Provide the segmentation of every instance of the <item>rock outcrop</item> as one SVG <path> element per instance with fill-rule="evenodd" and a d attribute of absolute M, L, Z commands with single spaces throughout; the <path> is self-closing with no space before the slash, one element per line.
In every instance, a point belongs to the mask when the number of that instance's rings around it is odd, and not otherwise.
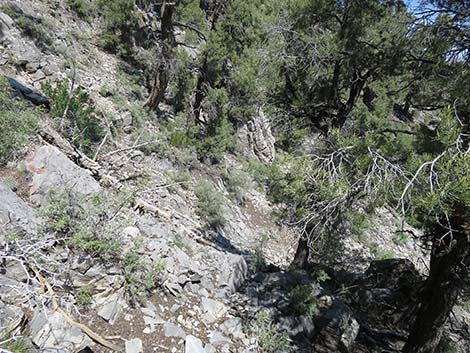
<path fill-rule="evenodd" d="M 44 145 L 30 151 L 25 160 L 25 165 L 28 172 L 32 174 L 32 181 L 30 187 L 31 199 L 33 203 L 38 204 L 43 203 L 51 191 L 59 192 L 65 190 L 78 194 L 87 196 L 101 192 L 100 184 L 90 175 L 88 171 L 79 167 L 67 158 L 58 148 L 48 145 Z"/>

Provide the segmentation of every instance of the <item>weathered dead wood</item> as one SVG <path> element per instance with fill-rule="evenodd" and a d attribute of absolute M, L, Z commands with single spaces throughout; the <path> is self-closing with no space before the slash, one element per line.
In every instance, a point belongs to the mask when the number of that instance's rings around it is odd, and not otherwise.
<path fill-rule="evenodd" d="M 116 352 L 122 352 L 123 348 L 116 345 L 97 334 L 91 329 L 89 327 L 74 320 L 60 307 L 55 296 L 54 290 L 50 284 L 42 274 L 38 270 L 34 265 L 30 265 L 31 270 L 34 272 L 37 278 L 41 284 L 41 291 L 46 292 L 50 295 L 51 299 L 52 305 L 53 310 L 59 312 L 70 325 L 78 327 L 80 329 L 92 339 L 103 346 L 108 348 Z"/>

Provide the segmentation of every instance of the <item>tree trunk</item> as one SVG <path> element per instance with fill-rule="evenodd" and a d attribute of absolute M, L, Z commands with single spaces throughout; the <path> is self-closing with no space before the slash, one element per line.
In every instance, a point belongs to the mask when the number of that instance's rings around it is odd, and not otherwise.
<path fill-rule="evenodd" d="M 465 269 L 465 263 L 469 261 L 470 255 L 470 244 L 468 240 L 466 232 L 462 230 L 462 222 L 457 223 L 461 226 L 454 228 L 456 224 L 452 222 L 454 229 L 460 229 L 453 232 L 453 239 L 446 243 L 441 237 L 437 237 L 434 245 L 431 257 L 430 272 L 420 299 L 420 306 L 418 310 L 417 316 L 407 341 L 403 349 L 403 353 L 434 353 L 440 341 L 444 326 L 451 311 L 464 285 Z M 449 235 L 445 238 L 452 238 Z"/>
<path fill-rule="evenodd" d="M 160 12 L 161 14 L 161 34 L 162 46 L 160 62 L 156 70 L 151 93 L 144 105 L 153 110 L 157 109 L 160 102 L 162 102 L 164 98 L 165 92 L 169 82 L 169 73 L 174 53 L 174 49 L 176 45 L 173 28 L 173 14 L 174 4 L 169 4 L 165 1 L 163 1 Z"/>
<path fill-rule="evenodd" d="M 209 77 L 208 54 L 206 50 L 203 54 L 202 64 L 199 70 L 198 80 L 196 85 L 194 102 L 192 106 L 192 113 L 194 124 L 200 124 L 205 122 L 201 119 L 202 108 L 202 104 L 208 92 L 208 90 L 212 85 L 211 78 Z M 224 3 L 219 1 L 215 1 L 200 7 L 206 12 L 207 19 L 210 23 L 209 31 L 213 31 L 215 28 L 218 20 L 225 10 Z"/>
<path fill-rule="evenodd" d="M 298 242 L 297 249 L 295 254 L 294 259 L 291 264 L 290 267 L 294 269 L 306 269 L 308 264 L 309 253 L 310 249 L 309 248 L 307 239 L 300 238 Z"/>
<path fill-rule="evenodd" d="M 202 123 L 201 119 L 201 115 L 202 103 L 204 99 L 207 95 L 207 87 L 209 86 L 208 81 L 207 73 L 208 69 L 207 64 L 207 53 L 204 53 L 204 56 L 201 68 L 200 70 L 196 87 L 195 96 L 194 102 L 192 110 L 193 110 L 193 114 L 194 124 L 198 124 Z"/>
<path fill-rule="evenodd" d="M 349 94 L 348 99 L 345 103 L 341 102 L 339 98 L 338 105 L 339 103 L 339 108 L 336 119 L 335 117 L 333 126 L 339 128 L 343 127 L 348 117 L 355 105 L 357 99 L 361 93 L 365 84 L 370 76 L 373 70 L 369 70 L 364 76 L 358 70 L 354 74 L 354 78 L 349 89 Z"/>

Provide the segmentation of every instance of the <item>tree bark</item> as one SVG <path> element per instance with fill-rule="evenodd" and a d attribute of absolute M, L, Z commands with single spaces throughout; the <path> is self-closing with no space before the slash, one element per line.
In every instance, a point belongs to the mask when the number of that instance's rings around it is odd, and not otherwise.
<path fill-rule="evenodd" d="M 195 96 L 193 107 L 193 111 L 194 123 L 198 124 L 202 123 L 201 119 L 201 115 L 202 103 L 207 94 L 208 79 L 207 74 L 208 69 L 207 64 L 207 53 L 204 53 L 204 56 L 201 68 L 200 69 L 197 83 L 196 87 Z"/>
<path fill-rule="evenodd" d="M 162 42 L 161 59 L 156 71 L 152 88 L 151 93 L 144 105 L 153 110 L 157 109 L 159 104 L 163 101 L 166 89 L 169 82 L 169 73 L 174 53 L 174 49 L 176 45 L 173 28 L 173 16 L 174 4 L 170 4 L 163 0 L 160 11 L 161 15 L 161 38 Z"/>
<path fill-rule="evenodd" d="M 207 50 L 203 54 L 202 64 L 199 70 L 198 80 L 196 85 L 194 102 L 192 106 L 192 116 L 195 124 L 200 124 L 205 122 L 201 118 L 202 108 L 202 104 L 208 92 L 208 90 L 211 86 L 211 80 L 209 76 L 208 55 Z M 207 21 L 208 20 L 210 24 L 209 31 L 213 31 L 215 28 L 219 18 L 225 10 L 224 1 L 214 1 L 200 7 L 206 12 Z"/>
<path fill-rule="evenodd" d="M 290 267 L 294 269 L 306 269 L 308 265 L 309 252 L 310 250 L 309 248 L 307 239 L 300 238 L 298 242 L 297 249 L 295 254 L 294 259 L 291 264 Z"/>
<path fill-rule="evenodd" d="M 418 310 L 417 316 L 407 341 L 403 349 L 403 353 L 434 353 L 440 341 L 445 324 L 454 305 L 464 285 L 464 280 L 466 275 L 465 264 L 469 262 L 470 256 L 470 244 L 465 229 L 464 223 L 460 222 L 456 224 L 451 222 L 454 228 L 452 239 L 443 242 L 441 237 L 437 237 L 432 251 L 430 267 L 430 273 L 420 299 L 420 306 Z M 452 238 L 449 235 L 445 238 Z"/>

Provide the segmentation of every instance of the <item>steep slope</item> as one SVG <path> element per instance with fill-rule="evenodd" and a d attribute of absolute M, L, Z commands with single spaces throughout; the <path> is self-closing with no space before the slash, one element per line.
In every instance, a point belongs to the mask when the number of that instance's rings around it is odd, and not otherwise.
<path fill-rule="evenodd" d="M 258 120 L 241 128 L 239 151 L 224 156 L 223 163 L 211 165 L 198 161 L 193 152 L 169 141 L 183 120 L 165 103 L 158 117 L 141 108 L 147 93 L 141 72 L 134 72 L 131 65 L 101 49 L 97 41 L 102 24 L 98 18 L 88 22 L 78 17 L 64 1 L 6 1 L 0 5 L 0 75 L 10 77 L 46 96 L 43 83 L 61 84 L 66 77 L 89 94 L 97 116 L 105 133 L 88 156 L 80 152 L 73 140 L 64 138 L 56 117 L 46 108 L 40 112 L 41 124 L 37 135 L 6 165 L 0 168 L 0 257 L 0 347 L 8 351 L 55 352 L 187 352 L 328 352 L 339 351 L 368 352 L 377 347 L 398 351 L 403 345 L 409 325 L 403 318 L 413 307 L 414 297 L 427 267 L 421 259 L 425 254 L 412 239 L 398 237 L 399 219 L 392 211 L 383 209 L 361 234 L 347 234 L 337 257 L 316 267 L 311 273 L 287 271 L 297 243 L 297 231 L 274 218 L 281 207 L 273 203 L 250 174 L 250 160 L 259 159 L 266 164 L 272 161 L 274 144 L 268 123 L 261 110 Z M 463 311 L 456 321 L 464 333 L 454 337 L 465 352 L 470 322 L 468 315 Z M 395 260 L 389 258 L 411 258 L 414 262 Z"/>

